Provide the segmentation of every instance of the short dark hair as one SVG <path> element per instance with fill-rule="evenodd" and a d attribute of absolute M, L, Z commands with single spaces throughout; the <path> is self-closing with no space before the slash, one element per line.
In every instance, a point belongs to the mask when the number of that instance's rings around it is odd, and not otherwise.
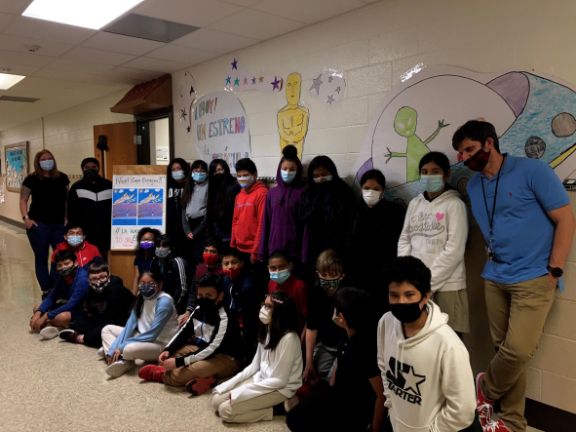
<path fill-rule="evenodd" d="M 293 299 L 285 293 L 280 291 L 268 294 L 274 304 L 274 308 L 272 312 L 269 335 L 267 333 L 267 326 L 261 325 L 258 337 L 259 343 L 266 344 L 265 348 L 273 351 L 277 346 L 284 335 L 290 332 L 294 332 L 298 335 L 298 318 L 296 305 Z"/>
<path fill-rule="evenodd" d="M 98 160 L 96 158 L 92 157 L 86 157 L 88 158 L 84 158 L 81 163 L 81 169 L 83 170 L 85 165 L 89 163 L 95 163 L 100 169 L 100 164 Z"/>
<path fill-rule="evenodd" d="M 337 313 L 342 313 L 347 323 L 348 327 L 357 330 L 361 328 L 365 328 L 370 325 L 375 324 L 376 319 L 375 314 L 374 307 L 371 296 L 364 290 L 353 287 L 344 287 L 336 292 L 334 305 Z"/>
<path fill-rule="evenodd" d="M 76 263 L 77 259 L 75 254 L 72 250 L 66 249 L 65 249 L 57 252 L 56 251 L 55 258 L 55 263 L 61 262 L 62 261 L 71 260 Z"/>
<path fill-rule="evenodd" d="M 223 278 L 216 274 L 206 274 L 199 279 L 196 284 L 196 288 L 214 288 L 220 294 L 223 290 Z"/>
<path fill-rule="evenodd" d="M 420 159 L 419 164 L 419 170 L 421 170 L 424 165 L 430 162 L 435 162 L 443 171 L 446 175 L 450 170 L 450 163 L 448 157 L 442 152 L 433 151 L 426 154 Z"/>
<path fill-rule="evenodd" d="M 192 170 L 200 168 L 204 171 L 208 172 L 208 167 L 207 163 L 203 160 L 196 160 L 192 162 L 190 169 Z"/>
<path fill-rule="evenodd" d="M 487 138 L 492 138 L 494 142 L 494 147 L 498 153 L 500 152 L 499 141 L 495 128 L 491 123 L 479 120 L 470 120 L 460 127 L 454 134 L 452 140 L 452 146 L 457 152 L 460 143 L 466 139 L 469 139 L 474 141 L 478 141 L 483 144 L 486 142 Z"/>
<path fill-rule="evenodd" d="M 268 258 L 268 261 L 274 259 L 278 259 L 276 258 L 282 259 L 290 263 L 292 262 L 291 258 L 283 251 L 279 251 L 281 250 L 273 252 Z"/>
<path fill-rule="evenodd" d="M 156 242 L 161 235 L 161 232 L 157 229 L 149 227 L 142 227 L 137 234 L 137 242 L 139 243 L 144 235 L 144 234 L 148 233 L 152 233 L 155 237 Z"/>
<path fill-rule="evenodd" d="M 156 243 L 157 245 L 162 247 L 166 247 L 170 248 L 172 242 L 169 236 L 165 234 L 163 234 L 156 238 Z"/>
<path fill-rule="evenodd" d="M 370 180 L 374 180 L 379 183 L 380 186 L 384 189 L 386 184 L 386 180 L 384 175 L 380 170 L 376 169 L 370 169 L 363 174 L 360 181 L 360 182 L 361 187 L 366 181 Z"/>
<path fill-rule="evenodd" d="M 221 253 L 221 257 L 223 258 L 228 256 L 232 256 L 237 258 L 241 261 L 244 261 L 244 256 L 238 249 L 230 247 L 228 247 Z"/>
<path fill-rule="evenodd" d="M 249 172 L 253 174 L 257 173 L 257 169 L 255 163 L 249 158 L 242 158 L 244 159 L 240 159 L 236 162 L 235 169 L 236 167 L 236 172 L 244 170 Z"/>
<path fill-rule="evenodd" d="M 416 288 L 424 296 L 431 291 L 431 272 L 425 264 L 418 258 L 411 256 L 402 256 L 395 259 L 386 267 L 384 275 L 384 280 L 387 287 L 393 282 L 398 283 L 408 282 Z"/>
<path fill-rule="evenodd" d="M 109 266 L 107 262 L 101 257 L 98 256 L 93 259 L 89 265 L 88 269 L 88 273 L 91 274 L 100 273 L 105 271 L 109 273 L 110 273 Z"/>
<path fill-rule="evenodd" d="M 204 244 L 204 248 L 209 247 L 213 247 L 217 249 L 219 253 L 222 249 L 222 245 L 220 241 L 218 239 L 210 237 L 210 238 L 207 239 Z"/>

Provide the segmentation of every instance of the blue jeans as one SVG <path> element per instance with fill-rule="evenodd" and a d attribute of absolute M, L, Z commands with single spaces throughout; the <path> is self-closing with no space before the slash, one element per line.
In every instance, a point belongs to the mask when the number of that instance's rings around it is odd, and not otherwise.
<path fill-rule="evenodd" d="M 35 269 L 36 277 L 42 291 L 46 292 L 52 288 L 51 286 L 48 267 L 49 251 L 50 247 L 55 248 L 57 244 L 64 240 L 65 228 L 63 224 L 46 224 L 41 222 L 37 222 L 37 226 L 34 226 L 27 231 L 27 235 L 35 257 Z"/>

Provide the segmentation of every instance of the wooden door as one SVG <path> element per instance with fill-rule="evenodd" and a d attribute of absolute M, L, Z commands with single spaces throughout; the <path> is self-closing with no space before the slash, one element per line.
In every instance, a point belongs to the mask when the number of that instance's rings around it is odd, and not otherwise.
<path fill-rule="evenodd" d="M 99 161 L 101 166 L 104 166 L 105 170 L 102 175 L 112 181 L 113 165 L 133 165 L 137 164 L 137 147 L 134 141 L 136 133 L 136 122 L 124 122 L 111 124 L 97 125 L 93 127 L 94 133 L 94 152 L 95 156 Z M 101 135 L 106 136 L 109 150 L 105 152 L 105 163 L 102 162 L 101 151 L 97 148 L 98 138 Z"/>

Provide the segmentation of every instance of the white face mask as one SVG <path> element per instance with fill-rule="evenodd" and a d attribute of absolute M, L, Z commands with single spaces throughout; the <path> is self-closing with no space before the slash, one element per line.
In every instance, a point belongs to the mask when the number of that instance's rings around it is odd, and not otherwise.
<path fill-rule="evenodd" d="M 383 195 L 383 193 L 379 191 L 373 190 L 362 190 L 362 196 L 364 201 L 369 207 L 373 207 L 375 205 L 382 199 Z"/>
<path fill-rule="evenodd" d="M 262 323 L 266 325 L 270 324 L 271 320 L 272 311 L 263 305 L 260 310 L 259 313 L 259 318 Z"/>
<path fill-rule="evenodd" d="M 250 186 L 254 183 L 254 177 L 250 175 L 248 176 L 241 176 L 237 177 L 237 179 L 241 187 L 242 188 L 246 188 Z"/>

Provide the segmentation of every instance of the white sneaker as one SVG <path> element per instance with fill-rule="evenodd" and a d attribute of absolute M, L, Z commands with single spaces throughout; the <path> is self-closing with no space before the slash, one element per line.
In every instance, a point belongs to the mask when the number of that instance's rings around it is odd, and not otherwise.
<path fill-rule="evenodd" d="M 130 361 L 123 360 L 119 360 L 109 365 L 106 369 L 106 373 L 112 378 L 116 378 L 122 375 L 127 372 L 134 367 L 134 362 Z"/>
<path fill-rule="evenodd" d="M 40 339 L 41 340 L 47 340 L 52 339 L 58 336 L 59 332 L 59 328 L 52 326 L 48 326 L 39 331 Z"/>
<path fill-rule="evenodd" d="M 97 351 L 97 354 L 101 359 L 105 359 L 105 354 L 104 347 L 100 347 Z"/>

